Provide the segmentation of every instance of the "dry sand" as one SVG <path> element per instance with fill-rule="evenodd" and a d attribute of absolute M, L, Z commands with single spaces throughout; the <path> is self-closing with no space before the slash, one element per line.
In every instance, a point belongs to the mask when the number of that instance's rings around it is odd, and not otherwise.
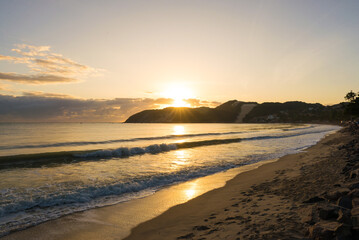
<path fill-rule="evenodd" d="M 184 204 L 173 207 L 161 215 L 134 228 L 127 240 L 134 239 L 259 239 L 304 239 L 306 234 L 312 214 L 313 204 L 304 203 L 302 202 L 326 191 L 330 191 L 344 181 L 344 176 L 341 172 L 346 163 L 344 159 L 345 151 L 337 148 L 353 138 L 349 133 L 339 132 L 328 136 L 317 144 L 304 152 L 283 157 L 276 162 L 264 165 L 254 170 L 240 174 L 228 182 L 225 187 L 208 192 Z"/>

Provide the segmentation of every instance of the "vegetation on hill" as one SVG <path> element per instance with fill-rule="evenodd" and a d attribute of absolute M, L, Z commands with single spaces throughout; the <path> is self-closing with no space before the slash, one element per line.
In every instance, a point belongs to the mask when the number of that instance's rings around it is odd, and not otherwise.
<path fill-rule="evenodd" d="M 349 91 L 344 98 L 348 101 L 348 103 L 345 109 L 345 113 L 348 115 L 352 116 L 357 117 L 359 116 L 359 93 L 354 93 L 353 91 Z"/>
<path fill-rule="evenodd" d="M 318 103 L 314 104 L 310 104 L 297 101 L 292 102 L 278 103 L 263 103 L 258 105 L 244 118 L 244 122 L 251 122 L 249 123 L 258 122 L 314 122 L 335 122 L 343 120 L 344 116 L 344 104 L 339 104 L 331 106 L 324 106 Z"/>
<path fill-rule="evenodd" d="M 162 109 L 156 110 L 146 110 L 133 115 L 129 117 L 126 121 L 126 123 L 214 123 L 218 122 L 225 123 L 229 123 L 234 122 L 237 116 L 240 112 L 241 106 L 245 103 L 234 100 L 233 101 L 229 101 L 215 108 L 202 107 L 198 108 L 176 107 L 170 107 Z"/>
<path fill-rule="evenodd" d="M 273 123 L 292 122 L 339 122 L 348 118 L 344 111 L 349 103 L 342 103 L 331 106 L 324 106 L 318 103 L 314 104 L 310 104 L 296 101 L 295 102 L 275 103 L 266 103 L 258 104 L 244 117 L 243 122 L 250 123 L 265 123 L 269 122 Z M 202 107 L 200 108 L 181 108 L 169 107 L 164 109 L 154 110 L 146 110 L 133 115 L 126 120 L 126 123 L 234 123 L 241 111 L 242 106 L 245 104 L 249 104 L 249 102 L 242 102 L 234 100 L 231 100 L 215 108 Z M 359 97 L 355 96 L 356 100 Z"/>

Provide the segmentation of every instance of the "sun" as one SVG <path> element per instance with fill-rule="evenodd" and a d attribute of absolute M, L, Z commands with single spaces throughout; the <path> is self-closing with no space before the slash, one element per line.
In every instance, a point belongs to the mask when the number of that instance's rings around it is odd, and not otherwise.
<path fill-rule="evenodd" d="M 163 95 L 164 97 L 173 99 L 173 103 L 169 106 L 176 107 L 191 107 L 191 104 L 184 100 L 191 98 L 193 98 L 193 94 L 191 90 L 182 85 L 178 84 L 173 84 L 163 92 Z"/>

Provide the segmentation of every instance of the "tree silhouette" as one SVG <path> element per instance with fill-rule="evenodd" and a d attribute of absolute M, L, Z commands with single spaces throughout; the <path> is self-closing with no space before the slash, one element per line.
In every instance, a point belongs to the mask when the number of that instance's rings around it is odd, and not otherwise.
<path fill-rule="evenodd" d="M 349 101 L 349 103 L 346 107 L 345 112 L 350 115 L 355 116 L 359 116 L 359 93 L 358 95 L 352 91 L 351 91 L 347 93 L 344 98 L 348 101 Z"/>
<path fill-rule="evenodd" d="M 350 102 L 354 101 L 357 95 L 351 90 L 352 91 L 348 92 L 344 98 L 348 101 Z"/>

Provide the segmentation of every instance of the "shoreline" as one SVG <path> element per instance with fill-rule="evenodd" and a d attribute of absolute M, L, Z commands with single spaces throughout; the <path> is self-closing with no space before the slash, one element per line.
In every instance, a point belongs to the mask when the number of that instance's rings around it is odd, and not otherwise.
<path fill-rule="evenodd" d="M 324 239 L 331 239 L 339 234 L 352 234 L 353 230 L 339 233 L 335 232 L 347 225 L 334 218 L 321 218 L 318 212 L 333 205 L 333 200 L 324 198 L 333 192 L 347 193 L 351 190 L 347 187 L 357 179 L 348 179 L 342 172 L 347 165 L 347 160 L 345 156 L 348 152 L 343 146 L 356 138 L 345 131 L 340 130 L 321 140 L 315 145 L 300 153 L 284 156 L 275 162 L 263 165 L 258 168 L 238 175 L 226 183 L 224 187 L 215 189 L 185 203 L 173 207 L 159 216 L 141 224 L 134 228 L 125 240 L 138 239 L 302 239 L 308 237 L 314 238 L 327 234 Z M 338 201 L 344 196 L 337 194 L 334 202 Z M 315 199 L 321 199 L 317 203 Z"/>
<path fill-rule="evenodd" d="M 98 239 L 102 238 L 109 239 L 122 239 L 128 236 L 133 228 L 137 226 L 141 223 L 152 219 L 176 205 L 185 203 L 189 200 L 214 189 L 223 187 L 228 180 L 232 179 L 239 174 L 243 172 L 250 171 L 262 165 L 279 160 L 275 159 L 273 160 L 267 160 L 231 169 L 185 182 L 169 186 L 147 196 L 107 206 L 82 211 L 63 216 L 59 218 L 47 221 L 31 227 L 13 232 L 0 238 L 5 240 L 58 239 Z M 152 208 L 146 208 L 149 204 Z"/>
<path fill-rule="evenodd" d="M 260 163 L 260 167 L 255 169 L 235 174 L 225 180 L 221 186 L 211 187 L 210 192 L 204 191 L 198 196 L 191 200 L 173 204 L 170 209 L 155 210 L 156 214 L 148 214 L 148 210 L 145 206 L 150 204 L 152 209 L 153 198 L 161 198 L 162 204 L 164 200 L 169 200 L 168 196 L 174 193 L 169 189 L 178 187 L 176 185 L 159 191 L 149 197 L 133 200 L 140 203 L 121 203 L 111 206 L 94 209 L 83 212 L 76 213 L 43 223 L 36 226 L 6 235 L 1 239 L 97 239 L 101 238 L 110 239 L 121 239 L 127 235 L 120 234 L 118 230 L 119 217 L 116 217 L 117 213 L 124 211 L 128 208 L 138 207 L 141 209 L 136 213 L 141 214 L 147 211 L 147 216 L 133 226 L 126 226 L 130 229 L 134 227 L 127 239 L 197 239 L 192 232 L 184 234 L 186 225 L 189 230 L 200 228 L 197 232 L 206 232 L 206 237 L 209 237 L 207 233 L 211 231 L 210 235 L 218 231 L 217 228 L 212 229 L 204 225 L 197 226 L 204 218 L 206 223 L 218 217 L 212 213 L 212 210 L 225 207 L 224 213 L 232 212 L 222 204 L 228 201 L 227 195 L 223 195 L 222 189 L 232 188 L 238 184 L 232 184 L 238 178 L 248 178 L 253 171 L 257 171 L 261 172 L 269 165 L 272 170 L 276 168 L 276 163 L 289 156 L 295 156 L 304 152 L 291 155 L 287 155 L 272 163 Z M 190 220 L 178 213 L 177 210 L 173 213 L 174 209 L 181 208 L 180 213 L 184 209 L 191 209 L 190 212 L 196 212 L 199 207 L 193 208 L 193 202 L 200 202 L 202 210 L 194 215 L 188 214 Z M 215 203 L 210 204 L 210 208 L 203 208 L 208 202 L 208 196 L 212 196 L 215 192 L 219 192 L 219 198 Z M 338 132 L 326 137 L 315 145 L 305 150 L 309 152 L 311 148 L 315 147 L 324 140 L 334 135 L 338 135 Z M 174 224 L 181 229 L 174 229 L 170 226 L 171 218 L 177 219 Z M 265 179 L 270 180 L 274 175 L 265 173 Z M 231 222 L 228 226 L 233 224 L 234 217 L 225 217 L 230 218 Z M 264 178 L 256 178 L 255 182 L 260 182 Z M 183 185 L 188 184 L 197 180 L 194 180 L 189 182 L 183 183 Z M 203 218 L 208 212 L 211 216 Z M 252 181 L 249 177 L 248 181 L 247 185 Z M 223 196 L 226 196 L 226 201 L 223 201 Z M 213 175 L 204 178 L 213 178 Z M 202 209 L 208 210 L 203 213 Z M 159 197 L 157 193 L 162 193 Z M 193 226 L 189 227 L 191 222 Z M 226 180 L 229 180 L 226 184 Z"/>

